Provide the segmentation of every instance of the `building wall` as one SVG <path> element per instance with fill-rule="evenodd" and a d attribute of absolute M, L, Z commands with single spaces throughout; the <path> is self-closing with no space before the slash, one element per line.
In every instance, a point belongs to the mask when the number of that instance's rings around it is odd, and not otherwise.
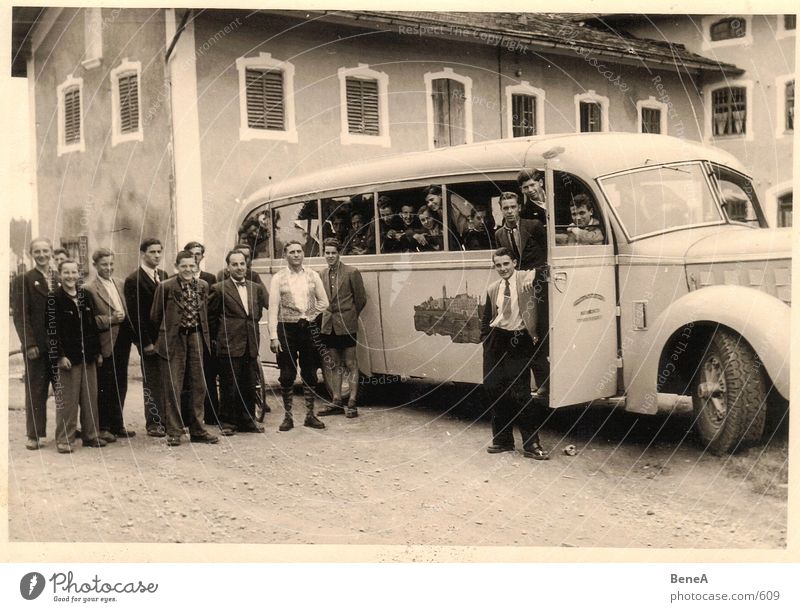
<path fill-rule="evenodd" d="M 620 79 L 616 85 L 579 54 L 541 55 L 530 49 L 514 51 L 457 39 L 440 39 L 389 32 L 370 32 L 322 22 L 299 23 L 288 18 L 235 12 L 206 11 L 195 22 L 195 38 L 205 233 L 209 266 L 220 265 L 225 249 L 235 238 L 241 200 L 269 183 L 329 166 L 384 155 L 428 149 L 428 134 L 424 74 L 450 67 L 457 73 L 472 79 L 473 142 L 504 137 L 506 110 L 505 87 L 525 81 L 546 91 L 545 132 L 575 132 L 575 94 L 591 90 L 609 99 L 610 130 L 637 132 L 636 100 L 660 95 L 652 79 L 658 75 L 673 94 L 676 117 L 668 120 L 668 134 L 700 140 L 698 123 L 685 119 L 698 113 L 700 100 L 690 87 L 688 94 L 681 84 L 688 76 L 605 62 L 607 70 Z M 294 63 L 294 86 L 298 141 L 240 140 L 239 84 L 236 58 L 256 56 L 261 52 L 270 53 L 273 58 Z M 391 146 L 387 148 L 371 145 L 341 145 L 338 68 L 355 66 L 361 62 L 387 74 Z"/>
<path fill-rule="evenodd" d="M 171 161 L 168 155 L 168 107 L 164 100 L 163 50 L 165 37 L 163 11 L 102 9 L 103 58 L 99 66 L 87 70 L 81 63 L 86 56 L 84 9 L 64 9 L 34 55 L 35 84 L 39 231 L 59 243 L 63 237 L 87 235 L 89 253 L 102 245 L 117 251 L 117 274 L 122 277 L 138 264 L 138 243 L 145 237 L 156 236 L 170 243 L 169 180 Z M 141 62 L 140 101 L 144 137 L 141 142 L 125 142 L 112 146 L 111 71 L 124 59 Z M 85 150 L 57 155 L 58 128 L 56 87 L 70 75 L 83 79 L 83 106 L 82 110 Z"/>
<path fill-rule="evenodd" d="M 708 23 L 716 18 L 701 15 L 690 18 L 686 16 L 650 16 L 649 20 L 625 24 L 625 29 L 638 36 L 683 43 L 690 51 L 724 62 L 732 63 L 746 71 L 734 80 L 752 83 L 753 96 L 748 101 L 748 129 L 753 131 L 752 141 L 743 136 L 715 138 L 705 129 L 704 136 L 707 143 L 725 149 L 740 159 L 753 175 L 758 196 L 765 208 L 770 226 L 776 223 L 776 199 L 787 189 L 791 191 L 793 163 L 793 135 L 779 128 L 784 116 L 778 116 L 778 97 L 784 95 L 783 89 L 775 83 L 778 76 L 794 74 L 796 31 L 779 33 L 782 15 L 751 16 L 747 22 L 751 35 L 733 44 L 721 46 L 710 46 L 703 36 L 708 37 Z M 709 79 L 704 82 L 704 93 L 725 82 L 725 79 Z"/>

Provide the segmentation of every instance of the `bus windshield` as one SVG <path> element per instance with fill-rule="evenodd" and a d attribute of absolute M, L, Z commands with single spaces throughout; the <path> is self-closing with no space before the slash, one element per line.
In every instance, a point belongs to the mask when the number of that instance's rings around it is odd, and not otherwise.
<path fill-rule="evenodd" d="M 663 166 L 610 176 L 599 180 L 603 190 L 619 220 L 631 238 L 689 226 L 719 223 L 724 222 L 720 209 L 715 202 L 700 163 Z"/>

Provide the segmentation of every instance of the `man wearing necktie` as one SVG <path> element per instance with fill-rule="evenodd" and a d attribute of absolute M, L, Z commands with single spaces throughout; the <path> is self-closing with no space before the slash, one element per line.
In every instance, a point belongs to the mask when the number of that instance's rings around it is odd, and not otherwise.
<path fill-rule="evenodd" d="M 537 398 L 546 401 L 549 377 L 548 346 L 549 316 L 547 282 L 547 241 L 546 230 L 540 221 L 528 219 L 521 219 L 517 193 L 512 192 L 503 192 L 500 197 L 500 206 L 505 221 L 496 231 L 495 236 L 497 245 L 507 248 L 517 263 L 517 269 L 521 271 L 537 270 L 536 279 L 534 283 L 534 293 L 538 311 L 537 335 L 538 339 L 532 365 L 532 369 L 538 389 L 536 393 Z"/>
<path fill-rule="evenodd" d="M 534 406 L 530 393 L 530 368 L 538 341 L 537 322 L 537 304 L 533 290 L 536 271 L 517 271 L 514 256 L 509 249 L 502 247 L 493 253 L 493 265 L 500 279 L 489 286 L 482 315 L 481 328 L 481 339 L 483 346 L 483 364 L 484 388 L 492 409 L 492 443 L 486 450 L 490 453 L 512 452 L 515 447 L 513 432 L 514 424 L 518 427 L 521 435 L 524 456 L 538 460 L 549 459 L 549 454 L 541 446 L 538 431 L 542 423 L 539 410 Z"/>
<path fill-rule="evenodd" d="M 259 346 L 259 323 L 263 311 L 268 308 L 269 301 L 266 288 L 262 285 L 246 279 L 247 257 L 242 251 L 235 249 L 226 254 L 227 279 L 212 285 L 209 301 L 209 328 L 220 377 L 220 417 L 223 422 L 235 425 L 238 432 L 264 433 L 264 428 L 255 421 L 255 408 L 256 368 L 261 366 L 258 362 Z"/>
<path fill-rule="evenodd" d="M 520 218 L 536 220 L 546 227 L 546 195 L 543 187 L 544 181 L 544 176 L 543 172 L 536 170 L 523 169 L 519 174 L 517 178 L 518 184 L 522 192 L 524 198 L 524 202 L 520 208 Z"/>

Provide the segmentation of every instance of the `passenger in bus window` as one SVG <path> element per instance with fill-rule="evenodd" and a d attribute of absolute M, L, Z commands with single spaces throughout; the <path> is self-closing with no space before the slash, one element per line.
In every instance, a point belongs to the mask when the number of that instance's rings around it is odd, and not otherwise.
<path fill-rule="evenodd" d="M 405 204 L 401 206 L 399 217 L 401 222 L 401 228 L 405 236 L 409 237 L 419 230 L 421 226 L 417 216 L 416 207 L 410 204 Z"/>
<path fill-rule="evenodd" d="M 434 215 L 428 206 L 423 206 L 419 209 L 418 216 L 421 227 L 407 241 L 408 246 L 407 250 L 419 252 L 434 251 L 439 251 L 443 250 L 443 235 L 441 223 Z"/>
<path fill-rule="evenodd" d="M 464 250 L 488 250 L 494 248 L 494 220 L 486 209 L 480 208 L 476 208 L 465 229 L 460 237 L 460 243 Z"/>
<path fill-rule="evenodd" d="M 356 405 L 359 373 L 356 357 L 356 350 L 359 314 L 365 306 L 367 299 L 362 277 L 358 269 L 340 262 L 341 246 L 336 239 L 328 239 L 323 242 L 324 254 L 328 267 L 320 274 L 327 294 L 329 305 L 322 315 L 320 329 L 323 346 L 321 350 L 322 366 L 331 389 L 332 400 L 327 408 L 319 412 L 320 416 L 343 414 L 349 419 L 359 416 Z M 342 384 L 346 369 L 350 391 L 346 411 L 342 401 Z"/>
<path fill-rule="evenodd" d="M 432 215 L 437 218 L 440 224 L 443 218 L 442 205 L 443 207 L 442 199 L 443 199 L 441 186 L 433 185 L 426 190 L 425 203 Z"/>
<path fill-rule="evenodd" d="M 513 429 L 516 424 L 521 434 L 524 456 L 538 460 L 547 460 L 550 454 L 541 447 L 538 431 L 542 424 L 541 411 L 531 401 L 529 382 L 529 368 L 538 344 L 538 308 L 533 286 L 537 271 L 516 271 L 516 258 L 509 249 L 502 247 L 493 252 L 492 262 L 499 279 L 488 287 L 482 315 L 481 328 L 481 340 L 483 347 L 483 373 L 484 389 L 492 407 L 492 443 L 486 451 L 493 454 L 513 451 L 515 447 Z"/>
<path fill-rule="evenodd" d="M 351 227 L 351 231 L 343 248 L 343 254 L 350 255 L 374 254 L 374 225 L 365 223 L 365 214 L 358 212 L 352 214 L 350 223 Z"/>
<path fill-rule="evenodd" d="M 380 217 L 379 222 L 379 228 L 381 239 L 381 253 L 394 253 L 401 252 L 403 246 L 402 241 L 403 234 L 400 221 L 396 213 L 393 205 L 389 197 L 384 195 L 379 197 L 378 201 L 378 205 Z"/>
<path fill-rule="evenodd" d="M 348 216 L 344 210 L 339 210 L 333 214 L 323 226 L 323 240 L 330 238 L 335 238 L 342 244 L 346 243 L 349 230 Z"/>
<path fill-rule="evenodd" d="M 284 419 L 278 431 L 288 431 L 294 427 L 292 409 L 294 384 L 297 374 L 297 366 L 299 361 L 306 411 L 304 426 L 322 430 L 326 426 L 314 415 L 315 389 L 317 381 L 318 354 L 316 345 L 319 337 L 317 318 L 328 308 L 329 304 L 324 286 L 318 272 L 303 266 L 304 257 L 302 244 L 297 240 L 289 240 L 284 247 L 284 256 L 288 265 L 273 275 L 269 290 L 268 324 L 270 336 L 270 350 L 276 354 L 280 373 L 279 377 L 285 413 Z"/>
<path fill-rule="evenodd" d="M 604 243 L 604 236 L 600 222 L 594 215 L 594 207 L 590 198 L 585 194 L 579 194 L 573 198 L 570 208 L 573 223 L 566 227 L 564 232 L 556 233 L 556 245 L 595 245 Z"/>
<path fill-rule="evenodd" d="M 546 226 L 546 196 L 544 188 L 544 176 L 542 172 L 534 170 L 524 169 L 518 175 L 517 180 L 520 188 L 525 199 L 520 210 L 520 218 L 527 219 L 536 220 Z"/>

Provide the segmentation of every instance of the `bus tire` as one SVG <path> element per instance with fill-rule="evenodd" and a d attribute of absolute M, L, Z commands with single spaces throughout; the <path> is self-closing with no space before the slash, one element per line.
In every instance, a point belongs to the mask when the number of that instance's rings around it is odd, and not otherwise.
<path fill-rule="evenodd" d="M 764 430 L 767 397 L 764 371 L 754 351 L 741 337 L 727 330 L 717 329 L 713 334 L 697 367 L 692 392 L 695 426 L 698 435 L 707 450 L 715 454 L 731 453 L 760 441 Z"/>

